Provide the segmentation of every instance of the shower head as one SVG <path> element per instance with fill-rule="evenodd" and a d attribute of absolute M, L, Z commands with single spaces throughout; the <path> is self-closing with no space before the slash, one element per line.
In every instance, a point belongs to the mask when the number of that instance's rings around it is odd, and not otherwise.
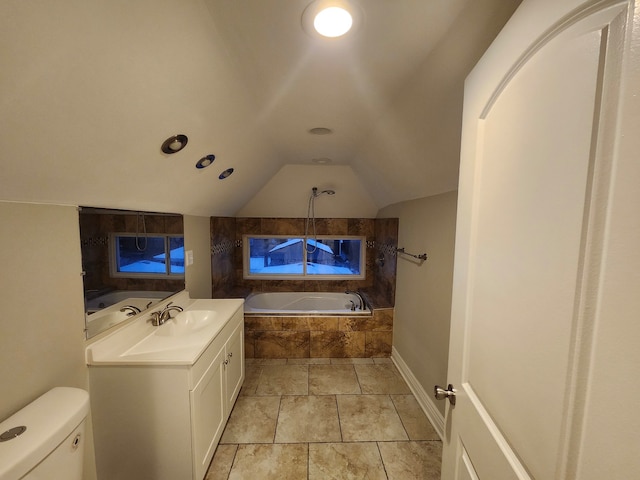
<path fill-rule="evenodd" d="M 317 197 L 323 194 L 331 195 L 335 195 L 336 192 L 335 191 L 330 189 L 324 190 L 318 193 L 318 191 L 317 187 L 313 187 L 312 190 L 312 195 L 313 197 Z"/>

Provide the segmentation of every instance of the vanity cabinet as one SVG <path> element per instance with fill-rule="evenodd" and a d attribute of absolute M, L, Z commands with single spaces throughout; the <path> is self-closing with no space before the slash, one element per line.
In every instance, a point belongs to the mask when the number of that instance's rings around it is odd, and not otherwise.
<path fill-rule="evenodd" d="M 90 365 L 91 405 L 96 454 L 96 462 L 99 480 L 138 480 L 142 479 L 165 480 L 203 480 L 244 379 L 243 311 L 241 307 L 219 332 L 196 361 L 190 365 L 149 364 L 145 365 L 124 364 L 106 365 Z"/>
<path fill-rule="evenodd" d="M 236 326 L 226 342 L 224 349 L 220 350 L 198 382 L 190 393 L 190 399 L 192 415 L 192 434 L 193 438 L 195 479 L 202 479 L 205 475 L 225 426 L 228 417 L 241 388 L 244 378 L 243 320 Z"/>

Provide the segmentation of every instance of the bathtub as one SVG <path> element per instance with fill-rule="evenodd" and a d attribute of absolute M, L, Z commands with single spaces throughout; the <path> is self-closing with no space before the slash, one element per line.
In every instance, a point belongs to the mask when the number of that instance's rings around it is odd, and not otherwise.
<path fill-rule="evenodd" d="M 87 306 L 86 314 L 86 334 L 88 339 L 101 332 L 130 318 L 127 312 L 121 312 L 120 309 L 126 306 L 133 306 L 143 311 L 175 292 L 139 291 L 112 291 L 86 302 Z"/>
<path fill-rule="evenodd" d="M 140 308 L 146 308 L 146 304 L 150 301 L 155 303 L 171 295 L 176 292 L 162 291 L 138 291 L 117 290 L 106 293 L 98 297 L 86 301 L 86 311 L 91 314 L 100 310 L 130 299 L 141 299 L 147 302 L 142 305 L 138 305 L 137 303 L 132 301 L 131 303 Z"/>
<path fill-rule="evenodd" d="M 365 306 L 365 310 L 352 310 L 352 304 L 359 306 L 360 300 L 358 296 L 353 294 L 325 292 L 275 292 L 271 293 L 255 293 L 247 297 L 244 306 L 245 314 L 262 316 L 267 315 L 287 316 L 316 315 L 346 315 L 350 316 L 369 315 L 373 313 Z"/>

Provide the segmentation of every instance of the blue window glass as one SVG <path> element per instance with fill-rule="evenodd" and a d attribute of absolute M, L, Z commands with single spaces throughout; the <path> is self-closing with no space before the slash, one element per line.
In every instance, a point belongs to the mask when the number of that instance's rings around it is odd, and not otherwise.
<path fill-rule="evenodd" d="M 139 236 L 131 234 L 114 234 L 112 242 L 112 275 L 121 277 L 134 276 L 162 277 L 167 276 L 184 276 L 184 238 L 180 236 L 158 235 L 159 234 Z"/>
<path fill-rule="evenodd" d="M 300 278 L 333 279 L 346 277 L 365 278 L 364 263 L 364 238 L 357 237 L 337 238 L 324 238 L 282 237 L 274 236 L 270 237 L 245 237 L 245 278 Z"/>

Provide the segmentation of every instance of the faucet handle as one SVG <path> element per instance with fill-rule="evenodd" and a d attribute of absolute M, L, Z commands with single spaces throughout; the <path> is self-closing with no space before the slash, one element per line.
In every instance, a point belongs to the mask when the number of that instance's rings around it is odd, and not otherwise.
<path fill-rule="evenodd" d="M 162 314 L 160 311 L 156 311 L 151 313 L 150 322 L 151 320 L 152 325 L 157 326 L 161 325 L 162 323 Z"/>

